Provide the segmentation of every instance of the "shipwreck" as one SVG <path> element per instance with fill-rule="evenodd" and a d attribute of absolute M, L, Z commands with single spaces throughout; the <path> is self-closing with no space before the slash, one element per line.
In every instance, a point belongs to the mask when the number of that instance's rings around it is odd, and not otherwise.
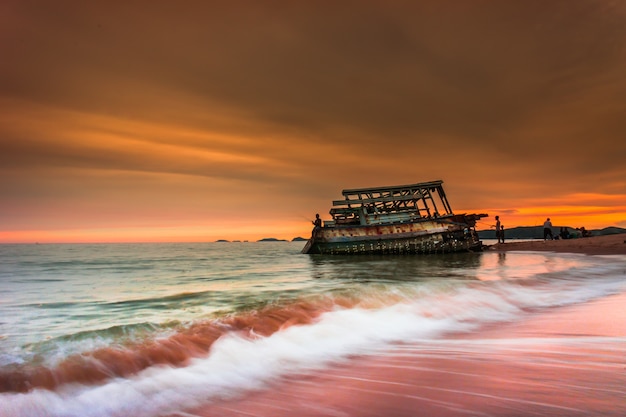
<path fill-rule="evenodd" d="M 479 239 L 475 229 L 476 222 L 488 214 L 454 214 L 443 189 L 443 180 L 432 181 L 407 185 L 342 190 L 343 199 L 334 201 L 330 210 L 331 220 L 317 220 L 310 239 L 302 250 L 303 254 L 327 254 L 331 255 L 354 254 L 427 254 L 478 251 L 482 251 L 482 243 Z"/>

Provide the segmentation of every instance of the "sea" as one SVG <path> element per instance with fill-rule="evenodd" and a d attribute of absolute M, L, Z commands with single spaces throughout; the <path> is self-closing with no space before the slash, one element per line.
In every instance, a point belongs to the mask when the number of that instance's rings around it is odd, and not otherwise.
<path fill-rule="evenodd" d="M 613 416 L 626 416 L 626 255 L 598 256 L 542 252 L 495 252 L 416 256 L 329 256 L 300 254 L 304 242 L 216 242 L 204 243 L 38 244 L 0 245 L 0 417 L 221 416 Z"/>

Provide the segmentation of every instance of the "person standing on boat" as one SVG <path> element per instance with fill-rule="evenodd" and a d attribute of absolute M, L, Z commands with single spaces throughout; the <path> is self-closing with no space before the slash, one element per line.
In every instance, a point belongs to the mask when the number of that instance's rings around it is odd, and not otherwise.
<path fill-rule="evenodd" d="M 553 240 L 552 229 L 552 224 L 549 217 L 544 223 L 544 240 L 548 240 L 547 239 L 549 235 L 550 240 Z"/>
<path fill-rule="evenodd" d="M 312 223 L 314 226 L 311 233 L 312 233 L 312 235 L 311 239 L 313 239 L 315 238 L 318 231 L 320 231 L 320 230 L 322 226 L 322 221 L 318 214 L 316 214 L 316 218 Z"/>
<path fill-rule="evenodd" d="M 316 214 L 316 219 L 311 223 L 313 224 L 315 228 L 321 228 L 322 226 L 322 221 L 319 215 L 320 214 Z"/>

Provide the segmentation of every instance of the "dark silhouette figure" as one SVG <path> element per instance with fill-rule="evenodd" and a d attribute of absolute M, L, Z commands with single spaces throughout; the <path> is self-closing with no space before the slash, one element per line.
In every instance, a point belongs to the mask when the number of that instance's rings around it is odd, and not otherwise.
<path fill-rule="evenodd" d="M 322 227 L 322 221 L 319 215 L 320 214 L 316 214 L 316 218 L 312 223 L 316 229 Z"/>
<path fill-rule="evenodd" d="M 504 243 L 504 239 L 503 228 L 501 224 L 499 216 L 495 216 L 496 221 L 495 228 L 495 236 L 499 244 L 500 243 Z"/>
<path fill-rule="evenodd" d="M 544 240 L 548 240 L 547 239 L 549 235 L 550 240 L 553 240 L 552 229 L 552 224 L 549 217 L 544 223 Z"/>

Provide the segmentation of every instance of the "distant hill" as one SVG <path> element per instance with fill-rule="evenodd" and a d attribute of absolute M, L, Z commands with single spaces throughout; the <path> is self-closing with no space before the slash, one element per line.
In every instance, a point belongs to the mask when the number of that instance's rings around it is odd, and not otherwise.
<path fill-rule="evenodd" d="M 626 233 L 626 228 L 624 228 L 612 226 L 613 227 L 609 227 L 602 229 L 597 230 L 597 235 L 610 235 L 617 234 Z M 593 230 L 594 234 L 595 235 L 596 230 Z"/>
<path fill-rule="evenodd" d="M 274 238 L 264 238 L 257 241 L 258 242 L 287 242 L 287 240 Z"/>
<path fill-rule="evenodd" d="M 308 241 L 308 239 L 301 237 L 296 237 L 292 239 L 292 242 L 295 242 Z"/>
<path fill-rule="evenodd" d="M 506 239 L 543 239 L 543 226 L 523 226 L 507 229 L 505 227 L 505 235 Z M 594 229 L 590 230 L 592 236 L 596 236 L 616 234 L 626 233 L 626 229 L 619 227 L 608 227 L 601 229 Z M 496 239 L 495 234 L 495 229 L 487 230 L 477 231 L 480 239 Z M 576 230 L 575 228 L 567 226 L 553 226 L 552 230 L 554 235 L 558 234 L 561 227 L 567 227 L 570 233 Z"/>

